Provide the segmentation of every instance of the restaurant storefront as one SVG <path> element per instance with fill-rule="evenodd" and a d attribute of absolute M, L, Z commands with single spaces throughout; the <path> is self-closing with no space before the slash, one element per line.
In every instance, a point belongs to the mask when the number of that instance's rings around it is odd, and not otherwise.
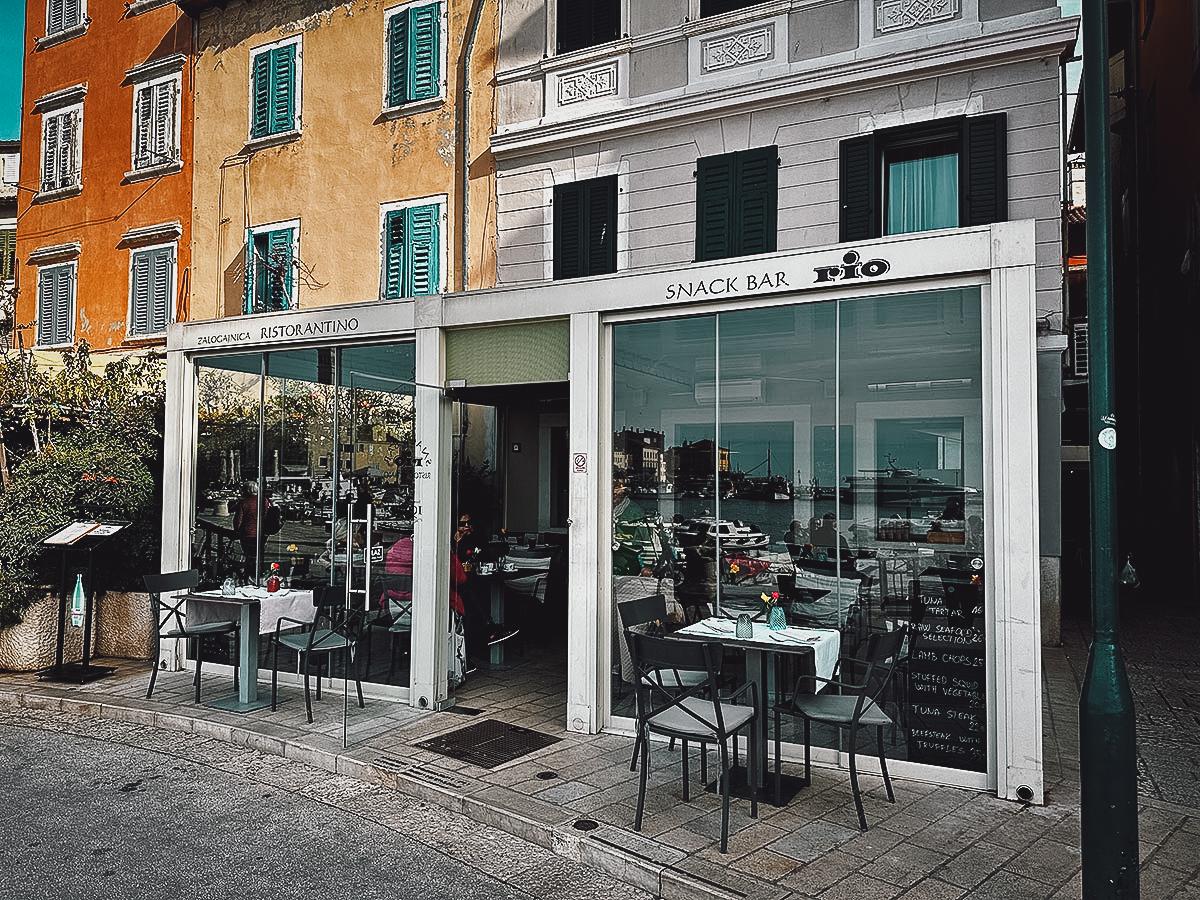
<path fill-rule="evenodd" d="M 565 405 L 552 413 L 565 426 L 563 443 L 534 442 L 537 453 L 564 457 L 559 467 L 533 464 L 522 472 L 561 478 L 567 582 L 564 604 L 568 730 L 633 732 L 628 660 L 615 619 L 617 601 L 660 592 L 678 619 L 760 610 L 762 594 L 781 593 L 796 621 L 838 631 L 843 654 L 853 654 L 871 631 L 912 628 L 900 677 L 888 701 L 897 724 L 888 737 L 889 768 L 897 775 L 996 791 L 1001 797 L 1042 800 L 1041 755 L 1033 223 L 1017 222 L 701 264 L 679 270 L 635 274 L 173 326 L 169 340 L 168 470 L 180 475 L 166 490 L 165 564 L 216 568 L 213 545 L 238 542 L 228 523 L 234 486 L 251 480 L 287 509 L 281 529 L 255 551 L 254 576 L 279 562 L 294 580 L 338 581 L 341 560 L 353 582 L 354 491 L 365 483 L 375 520 L 363 550 L 367 560 L 412 533 L 411 659 L 405 680 L 379 678 L 369 693 L 430 709 L 453 703 L 446 637 L 447 537 L 456 505 L 453 464 L 463 399 L 479 386 L 552 381 L 538 366 L 466 377 L 455 359 L 456 334 L 508 361 L 538 335 L 544 357 L 569 360 Z M 838 733 L 813 734 L 817 762 L 846 764 Z M 352 514 L 339 536 L 341 504 Z M 546 511 L 557 492 L 541 490 Z M 491 526 L 506 527 L 503 508 Z"/>

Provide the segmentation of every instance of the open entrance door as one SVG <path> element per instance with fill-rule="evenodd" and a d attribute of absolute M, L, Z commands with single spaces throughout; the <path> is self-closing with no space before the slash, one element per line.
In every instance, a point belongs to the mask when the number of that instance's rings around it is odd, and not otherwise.
<path fill-rule="evenodd" d="M 526 680 L 537 680 L 540 688 L 556 684 L 565 704 L 567 601 L 567 550 L 568 382 L 530 384 L 455 388 L 455 440 L 453 508 L 459 522 L 471 522 L 470 541 L 460 539 L 457 555 L 469 574 L 464 586 L 467 676 L 456 697 L 467 706 L 477 684 L 502 682 L 520 697 Z M 556 721 L 546 723 L 561 728 L 562 718 L 553 704 Z"/>

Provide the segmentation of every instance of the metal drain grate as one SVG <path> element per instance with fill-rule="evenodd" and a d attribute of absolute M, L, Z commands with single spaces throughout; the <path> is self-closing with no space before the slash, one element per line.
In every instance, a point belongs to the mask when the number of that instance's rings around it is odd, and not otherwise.
<path fill-rule="evenodd" d="M 494 768 L 532 752 L 557 743 L 560 739 L 529 729 L 495 720 L 487 719 L 448 733 L 420 742 L 416 746 L 442 754 L 456 760 L 488 769 Z"/>

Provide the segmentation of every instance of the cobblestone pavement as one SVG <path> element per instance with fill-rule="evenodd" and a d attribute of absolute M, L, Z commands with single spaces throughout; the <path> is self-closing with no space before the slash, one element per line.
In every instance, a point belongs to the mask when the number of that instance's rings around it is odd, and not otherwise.
<path fill-rule="evenodd" d="M 1138 760 L 1139 791 L 1142 796 L 1200 810 L 1200 604 L 1175 604 L 1154 600 L 1135 591 L 1123 596 L 1119 635 L 1134 702 Z M 1077 617 L 1063 621 L 1063 648 L 1077 683 L 1082 681 L 1090 638 L 1090 622 Z"/>

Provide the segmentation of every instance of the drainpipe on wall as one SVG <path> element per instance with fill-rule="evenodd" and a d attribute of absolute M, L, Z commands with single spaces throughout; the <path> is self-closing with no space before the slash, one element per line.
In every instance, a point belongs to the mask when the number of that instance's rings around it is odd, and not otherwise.
<path fill-rule="evenodd" d="M 462 181 L 459 200 L 461 207 L 460 214 L 461 242 L 460 289 L 465 292 L 469 287 L 469 154 L 470 142 L 469 129 L 470 125 L 469 106 L 471 91 L 469 86 L 470 62 L 476 38 L 484 0 L 473 0 L 468 19 L 467 30 L 458 61 L 456 111 L 458 119 L 457 130 L 459 145 L 459 157 L 462 167 Z"/>

